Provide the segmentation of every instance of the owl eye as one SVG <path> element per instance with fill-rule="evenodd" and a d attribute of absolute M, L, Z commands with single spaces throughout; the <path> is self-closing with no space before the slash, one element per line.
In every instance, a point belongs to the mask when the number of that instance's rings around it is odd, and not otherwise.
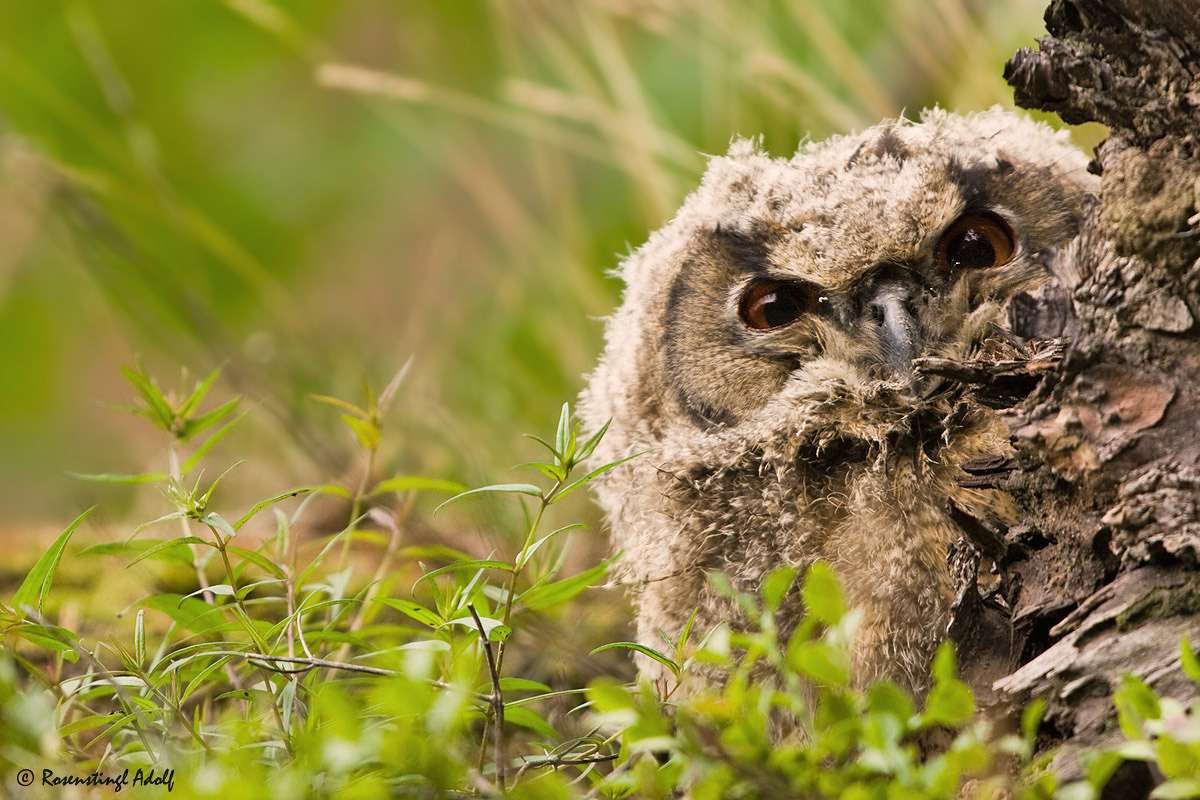
<path fill-rule="evenodd" d="M 1007 263 L 1012 257 L 1015 247 L 1013 231 L 1006 221 L 991 212 L 974 212 L 963 215 L 949 227 L 938 242 L 935 257 L 938 267 L 946 272 L 989 268 Z"/>
<path fill-rule="evenodd" d="M 742 295 L 739 305 L 739 315 L 743 323 L 752 330 L 769 330 L 790 324 L 803 315 L 816 309 L 821 299 L 820 290 L 813 284 L 802 281 L 758 280 L 750 285 Z"/>

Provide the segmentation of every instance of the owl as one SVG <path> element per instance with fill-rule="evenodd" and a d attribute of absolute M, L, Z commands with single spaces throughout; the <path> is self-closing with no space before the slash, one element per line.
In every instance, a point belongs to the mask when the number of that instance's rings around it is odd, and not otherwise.
<path fill-rule="evenodd" d="M 956 479 L 968 460 L 1012 453 L 1006 426 L 962 384 L 921 373 L 920 357 L 969 359 L 1005 331 L 1007 301 L 1046 282 L 1054 255 L 1079 229 L 1083 199 L 1097 188 L 1084 155 L 1070 145 L 1066 133 L 998 108 L 965 116 L 934 109 L 913 121 L 889 120 L 860 133 L 802 145 L 791 158 L 772 158 L 755 141 L 735 140 L 726 156 L 711 158 L 701 184 L 672 219 L 618 268 L 625 285 L 621 307 L 607 321 L 605 350 L 580 401 L 584 427 L 595 430 L 612 420 L 595 458 L 605 462 L 642 454 L 602 475 L 596 492 L 609 520 L 622 578 L 633 588 L 639 642 L 660 649 L 695 613 L 694 631 L 744 623 L 735 604 L 714 588 L 707 575 L 722 571 L 739 591 L 756 592 L 772 570 L 826 560 L 840 576 L 848 602 L 863 614 L 850 652 L 858 682 L 887 678 L 918 693 L 926 687 L 930 660 L 946 631 L 954 592 L 946 551 L 961 535 L 951 505 L 993 515 L 1010 513 L 1011 500 L 998 489 L 963 488 Z M 784 636 L 804 613 L 799 592 L 790 594 L 776 614 Z M 641 665 L 654 678 L 655 662 Z"/>

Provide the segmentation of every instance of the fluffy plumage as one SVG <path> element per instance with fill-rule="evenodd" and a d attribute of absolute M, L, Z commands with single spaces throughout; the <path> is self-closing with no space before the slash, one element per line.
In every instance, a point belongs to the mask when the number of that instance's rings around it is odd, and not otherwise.
<path fill-rule="evenodd" d="M 961 535 L 947 512 L 950 499 L 977 507 L 1005 505 L 1002 494 L 960 488 L 954 481 L 966 459 L 1010 452 L 1006 430 L 993 413 L 956 386 L 916 377 L 906 366 L 911 356 L 970 357 L 1004 319 L 1007 299 L 1044 281 L 1046 260 L 1077 231 L 1083 197 L 1095 188 L 1083 157 L 1060 132 L 996 108 L 970 117 L 930 110 L 919 122 L 889 121 L 858 134 L 805 145 L 791 159 L 770 158 L 753 141 L 735 141 L 727 156 L 712 158 L 702 182 L 671 221 L 620 266 L 626 286 L 622 305 L 608 323 L 606 349 L 581 402 L 585 425 L 595 430 L 611 418 L 611 427 L 595 458 L 607 462 L 644 450 L 646 454 L 605 474 L 598 488 L 626 579 L 636 586 L 639 641 L 661 647 L 660 629 L 674 636 L 696 608 L 698 631 L 740 615 L 710 588 L 705 574 L 722 570 L 743 591 L 756 591 L 764 575 L 778 567 L 828 559 L 842 578 L 849 600 L 866 612 L 853 652 L 859 680 L 888 676 L 919 692 L 932 654 L 944 634 L 952 595 L 946 548 Z M 995 213 L 1012 228 L 1016 248 L 1008 264 L 950 273 L 934 264 L 938 240 L 965 212 Z M 765 278 L 800 281 L 820 292 L 819 306 L 777 329 L 752 330 L 738 314 L 747 286 Z M 901 328 L 871 305 L 885 284 L 907 287 Z M 803 612 L 796 596 L 780 611 L 785 627 Z M 918 332 L 911 350 L 895 344 L 897 329 Z"/>

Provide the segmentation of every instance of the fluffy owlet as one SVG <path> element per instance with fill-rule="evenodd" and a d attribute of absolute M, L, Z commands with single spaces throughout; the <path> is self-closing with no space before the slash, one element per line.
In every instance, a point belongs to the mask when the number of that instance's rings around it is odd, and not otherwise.
<path fill-rule="evenodd" d="M 625 296 L 607 326 L 606 349 L 583 397 L 584 424 L 594 430 L 613 420 L 596 458 L 611 461 L 639 451 L 645 454 L 605 474 L 598 488 L 627 580 L 636 587 L 639 641 L 662 648 L 661 630 L 674 637 L 697 608 L 696 631 L 739 618 L 738 610 L 709 586 L 707 572 L 723 571 L 741 591 L 756 592 L 764 576 L 778 567 L 827 560 L 841 577 L 849 601 L 865 613 L 852 650 L 858 681 L 886 677 L 919 692 L 925 685 L 930 658 L 944 636 L 953 592 L 946 549 L 962 535 L 951 516 L 950 502 L 985 511 L 1005 498 L 999 491 L 962 488 L 955 481 L 965 460 L 1011 453 L 1006 427 L 961 385 L 919 374 L 912 362 L 922 356 L 969 359 L 1005 326 L 1007 300 L 1044 282 L 1053 253 L 1075 236 L 1085 195 L 1096 188 L 1084 155 L 1047 126 L 997 109 L 964 117 L 934 109 L 917 122 L 889 121 L 858 134 L 805 145 L 791 158 L 771 158 L 750 141 L 737 141 L 726 156 L 712 158 L 700 186 L 671 221 L 621 265 Z M 785 631 L 803 612 L 799 596 L 788 598 L 778 614 Z"/>

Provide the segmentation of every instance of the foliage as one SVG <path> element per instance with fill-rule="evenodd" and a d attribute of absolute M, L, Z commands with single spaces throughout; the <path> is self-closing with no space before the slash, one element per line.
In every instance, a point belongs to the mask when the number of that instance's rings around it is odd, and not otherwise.
<path fill-rule="evenodd" d="M 99 499 L 58 475 L 65 451 L 90 470 L 136 471 L 152 448 L 133 426 L 114 424 L 91 400 L 118 392 L 109 366 L 141 351 L 154 366 L 229 362 L 225 380 L 264 405 L 281 453 L 255 466 L 271 486 L 334 472 L 350 459 L 352 443 L 328 435 L 338 420 L 304 399 L 314 392 L 352 395 L 362 374 L 382 376 L 403 353 L 418 356 L 404 399 L 411 471 L 484 480 L 510 464 L 511 431 L 543 430 L 554 423 L 555 404 L 530 399 L 572 397 L 599 348 L 601 329 L 593 319 L 610 311 L 618 286 L 604 277 L 628 248 L 645 240 L 695 186 L 707 154 L 724 152 L 732 136 L 762 135 L 772 152 L 789 154 L 806 135 L 818 139 L 936 103 L 965 110 L 1012 102 L 1000 72 L 1005 58 L 1040 34 L 1045 0 L 939 0 L 761 0 L 694 3 L 666 0 L 383 2 L 379 0 L 16 0 L 0 3 L 0 293 L 0 503 L 9 518 L 57 519 L 62 496 L 88 506 Z M 126 497 L 108 492 L 107 508 Z"/>
<path fill-rule="evenodd" d="M 971 692 L 956 676 L 953 650 L 945 644 L 933 662 L 930 691 L 920 703 L 887 681 L 861 687 L 852 680 L 850 644 L 861 615 L 846 606 L 832 569 L 819 561 L 798 581 L 794 567 L 776 571 L 755 595 L 739 592 L 717 574 L 712 583 L 742 610 L 745 622 L 698 632 L 690 622 L 665 650 L 619 641 L 594 650 L 635 652 L 664 666 L 664 679 L 623 684 L 607 676 L 560 690 L 512 671 L 519 650 L 545 648 L 536 620 L 584 603 L 583 593 L 603 579 L 608 562 L 566 575 L 564 553 L 577 524 L 548 529 L 557 503 L 614 465 L 609 463 L 577 475 L 605 432 L 583 440 L 565 404 L 552 440 L 536 439 L 547 457 L 523 466 L 542 478 L 536 483 L 503 483 L 470 490 L 449 482 L 403 476 L 379 479 L 369 468 L 353 490 L 333 484 L 280 491 L 236 516 L 218 511 L 229 470 L 207 483 L 200 468 L 215 441 L 233 429 L 236 400 L 201 412 L 216 371 L 185 392 L 164 392 L 140 367 L 126 371 L 140 402 L 129 408 L 167 434 L 167 470 L 160 474 L 87 476 L 96 481 L 155 484 L 174 510 L 132 530 L 125 540 L 70 553 L 71 538 L 91 512 L 84 512 L 53 542 L 0 612 L 0 779 L 8 796 L 57 797 L 41 774 L 122 781 L 135 796 L 162 796 L 162 787 L 141 785 L 131 776 L 156 775 L 185 798 L 387 797 L 648 798 L 806 797 L 857 800 L 947 800 L 960 797 L 1077 800 L 1091 799 L 1124 759 L 1152 761 L 1166 778 L 1155 798 L 1194 797 L 1200 790 L 1200 725 L 1197 708 L 1185 709 L 1130 676 L 1115 698 L 1126 743 L 1092 758 L 1087 782 L 1061 786 L 1035 747 L 1041 712 L 1038 703 L 1026 710 L 1019 734 L 1001 734 L 977 710 Z M 188 592 L 158 591 L 136 603 L 131 635 L 99 641 L 54 620 L 56 572 L 66 559 L 111 558 L 189 567 L 196 587 Z M 472 555 L 443 546 L 402 546 L 402 501 L 416 491 L 450 492 L 456 505 L 490 493 L 514 497 L 526 508 L 520 545 L 510 557 Z M 324 396 L 357 438 L 364 465 L 373 464 L 403 371 L 377 396 L 369 390 L 362 406 Z M 309 547 L 299 540 L 301 518 L 319 497 L 341 498 L 350 508 L 344 528 Z M 801 592 L 809 614 L 785 634 L 774 614 L 788 592 Z M 271 510 L 274 532 L 255 545 L 244 540 L 248 523 Z M 1185 640 L 1182 657 L 1187 674 L 1200 681 L 1200 663 Z M 374 549 L 368 577 L 350 544 Z M 142 534 L 165 525 L 178 526 L 167 538 L 150 542 Z M 23 768 L 39 777 L 29 789 L 17 782 Z M 399 583 L 406 567 L 418 570 L 412 584 Z"/>

